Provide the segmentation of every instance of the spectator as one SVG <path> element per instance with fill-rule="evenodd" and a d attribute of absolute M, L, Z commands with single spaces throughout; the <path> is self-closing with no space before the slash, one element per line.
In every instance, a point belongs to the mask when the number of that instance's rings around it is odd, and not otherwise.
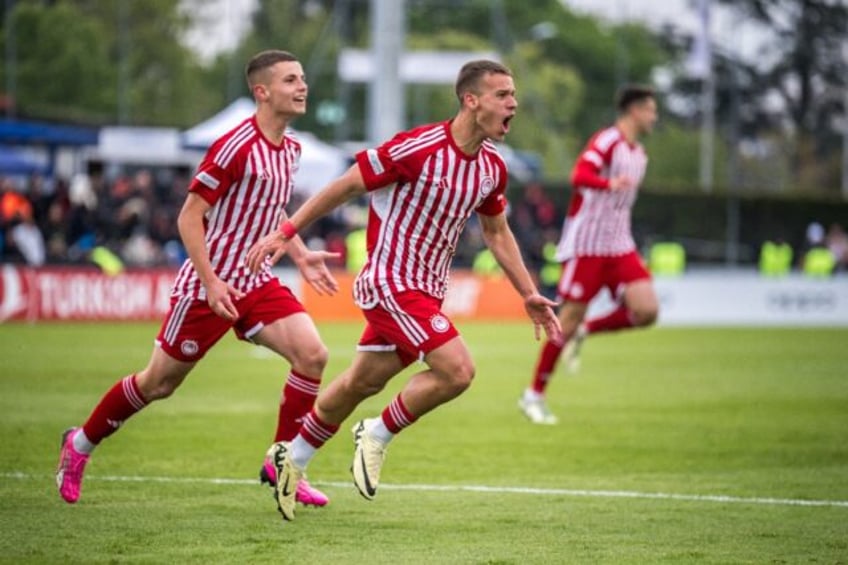
<path fill-rule="evenodd" d="M 834 222 L 831 224 L 825 237 L 825 244 L 832 254 L 836 263 L 835 268 L 837 271 L 848 270 L 848 236 L 840 224 Z"/>

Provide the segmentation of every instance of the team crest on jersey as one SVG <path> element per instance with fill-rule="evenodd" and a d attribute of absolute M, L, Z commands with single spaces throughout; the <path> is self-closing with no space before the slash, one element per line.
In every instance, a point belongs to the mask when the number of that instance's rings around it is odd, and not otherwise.
<path fill-rule="evenodd" d="M 195 340 L 185 340 L 180 344 L 180 349 L 183 354 L 189 357 L 193 356 L 197 354 L 199 350 L 199 346 Z"/>
<path fill-rule="evenodd" d="M 440 314 L 435 314 L 430 320 L 431 326 L 433 330 L 439 333 L 445 333 L 450 327 L 450 323 L 444 315 Z"/>
<path fill-rule="evenodd" d="M 491 193 L 494 188 L 494 181 L 490 176 L 485 176 L 482 180 L 480 188 L 480 191 L 483 197 L 487 196 Z"/>

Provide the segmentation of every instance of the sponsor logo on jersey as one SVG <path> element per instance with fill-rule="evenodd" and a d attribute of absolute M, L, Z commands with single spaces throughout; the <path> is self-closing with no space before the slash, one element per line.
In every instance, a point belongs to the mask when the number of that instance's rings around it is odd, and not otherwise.
<path fill-rule="evenodd" d="M 180 346 L 180 349 L 183 354 L 187 356 L 193 356 L 197 354 L 199 350 L 199 346 L 195 340 L 183 340 Z"/>
<path fill-rule="evenodd" d="M 379 175 L 385 172 L 384 168 L 375 149 L 368 149 L 366 152 L 367 159 L 375 175 Z"/>
<path fill-rule="evenodd" d="M 450 327 L 450 323 L 444 315 L 438 314 L 432 317 L 430 321 L 432 329 L 439 333 L 443 333 L 447 331 Z"/>
<path fill-rule="evenodd" d="M 214 177 L 210 174 L 206 172 L 200 172 L 195 177 L 198 181 L 213 190 L 219 187 L 219 180 Z"/>

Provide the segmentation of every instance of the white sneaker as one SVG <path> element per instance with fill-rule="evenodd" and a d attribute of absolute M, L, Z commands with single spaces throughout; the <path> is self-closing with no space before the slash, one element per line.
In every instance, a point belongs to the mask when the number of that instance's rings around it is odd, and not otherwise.
<path fill-rule="evenodd" d="M 518 407 L 523 413 L 532 423 L 542 425 L 554 425 L 558 423 L 558 418 L 551 412 L 547 406 L 543 396 L 539 396 L 535 398 L 529 398 L 527 395 L 523 395 L 518 401 Z"/>
<path fill-rule="evenodd" d="M 563 353 L 565 369 L 570 374 L 576 374 L 580 368 L 580 352 L 584 341 L 588 335 L 585 324 L 581 324 L 578 328 L 573 336 L 566 345 Z"/>
<path fill-rule="evenodd" d="M 381 469 L 385 459 L 387 448 L 384 444 L 369 434 L 366 428 L 366 420 L 360 420 L 352 429 L 355 445 L 354 459 L 351 468 L 355 485 L 364 498 L 371 500 L 375 497 L 380 478 Z"/>

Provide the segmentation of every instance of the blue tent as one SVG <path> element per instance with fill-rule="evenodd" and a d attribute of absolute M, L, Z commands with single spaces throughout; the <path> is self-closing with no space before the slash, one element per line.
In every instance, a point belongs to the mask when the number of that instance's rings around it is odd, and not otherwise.
<path fill-rule="evenodd" d="M 7 175 L 29 175 L 35 173 L 45 174 L 47 167 L 28 156 L 9 147 L 0 146 L 0 174 Z"/>

